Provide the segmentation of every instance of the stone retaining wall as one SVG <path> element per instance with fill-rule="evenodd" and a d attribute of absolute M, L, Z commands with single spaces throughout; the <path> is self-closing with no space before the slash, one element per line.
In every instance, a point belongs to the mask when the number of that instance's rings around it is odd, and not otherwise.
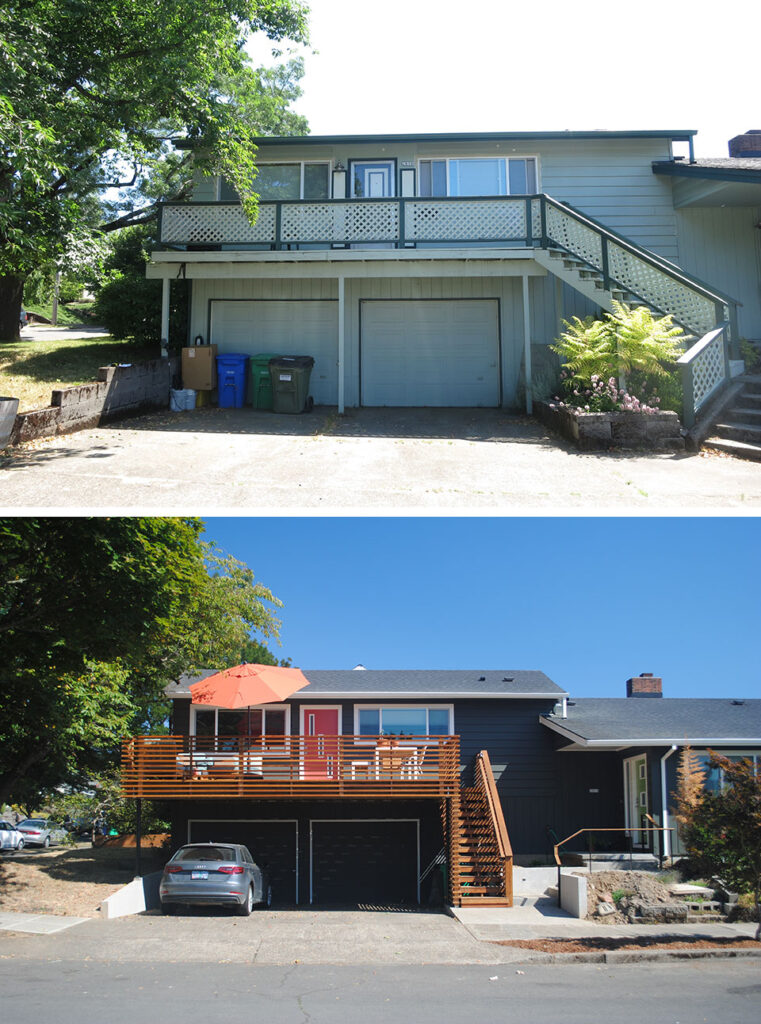
<path fill-rule="evenodd" d="M 157 359 L 121 366 L 108 366 L 99 368 L 97 382 L 52 391 L 51 406 L 18 414 L 9 443 L 16 444 L 38 438 L 64 434 L 96 426 L 102 423 L 149 411 L 168 407 L 172 373 L 176 371 L 176 360 Z"/>
<path fill-rule="evenodd" d="M 685 446 L 680 420 L 675 412 L 644 413 L 629 411 L 590 413 L 567 408 L 551 407 L 549 403 L 541 401 L 534 404 L 534 412 L 538 419 L 552 430 L 560 434 L 582 450 L 601 450 L 613 448 L 632 448 L 658 450 L 682 450 Z"/>

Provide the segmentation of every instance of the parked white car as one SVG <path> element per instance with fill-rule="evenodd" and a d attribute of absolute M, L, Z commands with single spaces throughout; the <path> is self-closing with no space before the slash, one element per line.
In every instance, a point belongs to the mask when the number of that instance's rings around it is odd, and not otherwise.
<path fill-rule="evenodd" d="M 67 836 L 67 832 L 63 827 L 47 819 L 39 818 L 28 818 L 18 823 L 16 827 L 18 831 L 22 833 L 26 845 L 37 845 L 48 847 L 53 843 L 61 843 Z"/>
<path fill-rule="evenodd" d="M 4 820 L 0 820 L 0 849 L 5 850 L 22 850 L 26 842 L 23 835 L 13 824 Z"/>

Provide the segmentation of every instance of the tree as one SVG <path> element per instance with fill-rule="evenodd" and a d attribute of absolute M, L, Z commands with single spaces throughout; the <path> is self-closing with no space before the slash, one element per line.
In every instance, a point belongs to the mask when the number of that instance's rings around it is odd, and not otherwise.
<path fill-rule="evenodd" d="M 264 86 L 273 84 L 250 66 L 243 44 L 251 33 L 264 32 L 271 40 L 307 41 L 306 9 L 299 0 L 97 0 L 12 0 L 0 10 L 0 213 L 0 338 L 16 338 L 23 280 L 33 268 L 62 254 L 73 239 L 88 233 L 92 225 L 85 215 L 86 199 L 94 193 L 136 183 L 144 166 L 164 154 L 166 143 L 179 135 L 204 142 L 203 150 L 195 154 L 195 165 L 210 173 L 223 173 L 240 194 L 247 216 L 256 216 L 256 195 L 253 189 L 256 129 L 246 110 Z M 264 120 L 273 114 L 270 103 Z M 228 95 L 231 88 L 243 98 Z"/>
<path fill-rule="evenodd" d="M 266 587 L 256 581 L 250 568 L 201 539 L 203 524 L 197 518 L 122 518 L 41 519 L 23 518 L 0 519 L 0 802 L 33 802 L 39 794 L 65 782 L 75 786 L 113 762 L 120 737 L 148 726 L 162 727 L 167 713 L 163 687 L 182 672 L 237 663 L 241 649 L 254 632 L 263 639 L 277 637 L 279 623 L 272 610 L 281 604 Z"/>
<path fill-rule="evenodd" d="M 696 808 L 704 794 L 706 775 L 699 757 L 687 744 L 680 753 L 677 769 L 677 786 L 675 806 L 675 818 L 680 825 L 688 826 Z"/>
<path fill-rule="evenodd" d="M 719 792 L 704 791 L 691 802 L 680 805 L 682 840 L 690 856 L 697 858 L 728 885 L 739 892 L 751 892 L 754 899 L 758 922 L 756 939 L 761 941 L 761 776 L 757 772 L 752 760 L 748 758 L 736 761 L 710 750 L 710 767 L 721 771 L 722 786 Z"/>

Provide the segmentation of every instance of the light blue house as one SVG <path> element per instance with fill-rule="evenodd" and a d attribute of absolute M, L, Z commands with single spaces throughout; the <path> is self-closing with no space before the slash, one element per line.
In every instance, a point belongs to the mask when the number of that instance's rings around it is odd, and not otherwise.
<path fill-rule="evenodd" d="M 261 196 L 259 220 L 249 225 L 233 192 L 222 179 L 198 179 L 192 203 L 162 205 L 159 244 L 146 273 L 164 281 L 163 338 L 168 336 L 169 284 L 179 277 L 191 282 L 190 336 L 216 344 L 221 352 L 283 352 L 313 355 L 312 392 L 317 403 L 338 406 L 485 406 L 532 410 L 532 396 L 546 394 L 556 371 L 548 348 L 564 318 L 610 308 L 614 298 L 647 304 L 656 312 L 671 313 L 692 337 L 684 365 L 687 422 L 727 385 L 740 353 L 740 337 L 761 339 L 761 231 L 761 159 L 694 161 L 692 131 L 594 131 L 473 134 L 260 138 L 256 187 Z"/>

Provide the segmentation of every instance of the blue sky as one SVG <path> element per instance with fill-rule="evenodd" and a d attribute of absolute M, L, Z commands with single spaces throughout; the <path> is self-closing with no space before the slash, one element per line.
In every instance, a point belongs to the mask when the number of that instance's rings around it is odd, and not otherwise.
<path fill-rule="evenodd" d="M 546 0 L 541 6 L 511 4 L 489 0 L 387 0 L 372 9 L 353 0 L 309 0 L 312 50 L 306 54 L 304 96 L 296 108 L 308 118 L 313 134 L 620 129 L 697 129 L 696 154 L 706 157 L 727 157 L 727 139 L 757 126 L 757 15 L 748 0 L 723 0 L 719 10 L 687 8 L 681 0 L 642 0 L 635 5 L 596 0 L 573 6 L 562 0 Z M 272 43 L 257 36 L 249 46 L 257 63 L 268 62 Z"/>
<path fill-rule="evenodd" d="M 207 518 L 207 537 L 241 560 L 283 601 L 280 654 L 302 668 L 433 668 L 540 669 L 576 696 L 624 696 L 626 678 L 647 671 L 663 677 L 665 696 L 718 696 L 761 697 L 761 661 L 759 654 L 761 542 L 757 518 L 287 518 Z"/>

